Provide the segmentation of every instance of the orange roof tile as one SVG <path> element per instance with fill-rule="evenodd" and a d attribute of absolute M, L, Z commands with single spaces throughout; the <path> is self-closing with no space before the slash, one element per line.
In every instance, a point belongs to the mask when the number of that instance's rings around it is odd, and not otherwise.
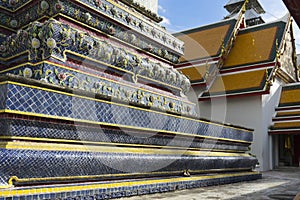
<path fill-rule="evenodd" d="M 256 90 L 262 90 L 265 85 L 266 70 L 258 70 L 254 71 L 251 71 L 240 73 L 220 76 L 215 80 L 212 86 L 207 93 L 204 93 L 204 96 L 212 96 L 227 93 L 225 94 L 234 93 L 238 93 Z"/>
<path fill-rule="evenodd" d="M 203 66 L 191 67 L 181 69 L 177 69 L 180 71 L 188 77 L 192 83 L 194 82 L 198 82 L 203 81 L 203 78 L 206 73 L 207 69 L 207 66 L 205 65 L 201 65 Z"/>
<path fill-rule="evenodd" d="M 295 116 L 299 116 L 300 115 L 300 111 L 287 111 L 285 112 L 278 112 L 276 115 L 276 117 L 282 117 Z"/>
<path fill-rule="evenodd" d="M 279 107 L 280 106 L 289 104 L 290 105 L 292 105 L 300 102 L 300 88 L 286 88 L 285 90 L 285 87 L 282 91 L 280 99 Z"/>
<path fill-rule="evenodd" d="M 274 124 L 273 129 L 277 129 L 292 128 L 296 128 L 300 127 L 300 123 L 299 121 L 296 121 L 292 122 L 278 122 Z"/>
<path fill-rule="evenodd" d="M 223 21 L 223 22 L 202 27 L 191 30 L 185 31 L 181 33 L 173 34 L 180 40 L 184 41 L 185 45 L 185 49 L 184 56 L 180 60 L 180 62 L 184 62 L 194 60 L 196 60 L 208 57 L 212 57 L 217 56 L 220 52 L 223 42 L 226 43 L 234 28 L 236 20 Z"/>
<path fill-rule="evenodd" d="M 275 27 L 265 28 L 267 29 L 258 30 L 251 32 L 244 32 L 246 33 L 241 32 L 237 37 L 234 45 L 222 68 L 225 69 L 233 66 L 237 66 L 254 63 L 258 63 L 269 60 L 272 54 L 272 50 L 276 42 L 276 35 L 278 28 L 276 25 Z"/>

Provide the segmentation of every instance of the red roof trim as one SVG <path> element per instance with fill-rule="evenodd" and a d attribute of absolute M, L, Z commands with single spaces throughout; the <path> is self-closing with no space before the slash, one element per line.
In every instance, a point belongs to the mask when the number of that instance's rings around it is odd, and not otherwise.
<path fill-rule="evenodd" d="M 229 69 L 225 69 L 221 68 L 220 73 L 222 74 L 234 72 L 240 71 L 244 71 L 252 69 L 257 69 L 267 67 L 272 67 L 270 66 L 274 67 L 276 64 L 276 62 L 272 62 L 270 63 L 266 63 L 254 65 L 247 66 L 243 67 L 238 67 L 237 69 L 237 67 Z"/>
<path fill-rule="evenodd" d="M 204 101 L 209 100 L 213 98 L 225 98 L 223 97 L 230 98 L 236 98 L 242 96 L 255 96 L 260 95 L 269 94 L 269 90 L 265 91 L 251 92 L 246 93 L 242 93 L 230 94 L 226 94 L 215 96 L 202 97 L 198 98 L 198 101 Z"/>
<path fill-rule="evenodd" d="M 288 116 L 284 117 L 275 117 L 271 120 L 275 122 L 276 120 L 276 122 L 283 121 L 283 122 L 293 120 L 300 120 L 300 117 L 298 116 Z"/>
<path fill-rule="evenodd" d="M 300 134 L 300 129 L 289 129 L 291 130 L 287 129 L 282 129 L 280 130 L 269 130 L 268 133 L 270 135 L 275 135 L 284 134 L 282 135 L 291 134 Z"/>
<path fill-rule="evenodd" d="M 222 57 L 215 57 L 213 58 L 205 59 L 196 61 L 192 61 L 181 63 L 178 64 L 173 67 L 177 69 L 179 69 L 177 68 L 192 66 L 200 64 L 206 64 L 207 62 L 220 61 L 218 60 Z"/>
<path fill-rule="evenodd" d="M 278 107 L 274 110 L 277 111 L 282 111 L 293 110 L 300 109 L 300 106 L 288 106 L 284 107 Z"/>

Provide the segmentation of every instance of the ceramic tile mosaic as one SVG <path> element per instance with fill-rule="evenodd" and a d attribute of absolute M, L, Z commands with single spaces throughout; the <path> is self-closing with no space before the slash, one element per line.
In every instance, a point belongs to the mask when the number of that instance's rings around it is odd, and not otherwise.
<path fill-rule="evenodd" d="M 219 138 L 225 138 L 250 142 L 252 141 L 252 133 L 248 131 L 240 129 L 236 129 L 190 119 L 181 117 L 177 117 L 152 111 L 145 110 L 113 103 L 109 103 L 104 101 L 99 101 L 92 99 L 64 94 L 53 91 L 47 91 L 42 89 L 15 84 L 8 84 L 7 99 L 5 109 L 21 113 L 25 112 L 31 115 L 43 115 L 49 117 L 65 118 L 71 120 L 88 121 L 102 124 L 115 125 L 121 127 L 127 127 L 149 129 L 156 131 L 179 132 L 184 133 L 195 134 Z"/>
<path fill-rule="evenodd" d="M 54 139 L 75 140 L 85 142 L 85 141 L 96 142 L 101 142 L 121 144 L 131 144 L 156 145 L 166 147 L 198 148 L 221 150 L 225 150 L 240 151 L 244 152 L 248 150 L 248 144 L 244 144 L 220 141 L 197 139 L 193 137 L 169 135 L 165 135 L 158 133 L 154 133 L 134 131 L 123 129 L 111 129 L 99 126 L 75 125 L 53 124 L 46 122 L 25 120 L 7 119 L 0 119 L 0 130 L 1 128 L 0 136 L 25 137 L 45 139 Z"/>
<path fill-rule="evenodd" d="M 257 163 L 256 158 L 247 153 L 253 139 L 253 131 L 245 128 L 215 123 L 197 119 L 195 105 L 185 97 L 190 88 L 190 82 L 186 76 L 178 72 L 174 67 L 184 50 L 182 42 L 163 29 L 158 23 L 162 18 L 148 10 L 138 3 L 127 0 L 56 0 L 50 1 L 12 0 L 0 2 L 0 66 L 0 131 L 0 200 L 95 200 L 125 197 L 245 181 L 261 178 L 261 173 L 251 171 Z"/>

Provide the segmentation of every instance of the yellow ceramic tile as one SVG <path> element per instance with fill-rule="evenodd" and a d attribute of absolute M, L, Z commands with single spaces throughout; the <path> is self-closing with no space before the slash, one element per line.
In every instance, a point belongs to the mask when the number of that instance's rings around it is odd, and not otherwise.
<path fill-rule="evenodd" d="M 225 25 L 208 29 L 204 30 L 197 31 L 186 35 L 179 35 L 177 38 L 185 42 L 185 50 L 184 55 L 180 60 L 181 62 L 185 62 L 191 60 L 200 59 L 202 58 L 216 55 L 221 47 L 224 40 L 230 27 L 230 23 Z"/>
<path fill-rule="evenodd" d="M 286 90 L 282 91 L 281 97 L 280 100 L 280 104 L 291 103 L 299 102 L 300 96 L 300 89 L 292 89 L 290 90 Z"/>
<path fill-rule="evenodd" d="M 280 123 L 275 123 L 274 126 L 275 129 L 280 128 L 296 128 L 298 127 L 299 129 L 300 125 L 300 122 L 284 122 Z"/>
<path fill-rule="evenodd" d="M 294 111 L 290 112 L 278 112 L 276 116 L 278 117 L 291 116 L 295 116 L 300 115 L 300 111 Z"/>
<path fill-rule="evenodd" d="M 186 68 L 182 69 L 179 69 L 179 71 L 180 71 L 188 77 L 192 82 L 194 81 L 198 81 L 202 79 L 203 79 L 204 75 L 205 75 L 207 70 L 207 66 L 205 65 L 201 65 L 203 66 L 191 67 Z"/>
<path fill-rule="evenodd" d="M 247 72 L 221 76 L 216 79 L 213 84 L 209 91 L 211 93 L 220 92 L 231 91 L 235 91 L 247 89 L 256 88 L 260 86 L 265 76 L 266 70 L 259 70 L 255 71 L 251 71 Z"/>
<path fill-rule="evenodd" d="M 231 50 L 224 64 L 223 68 L 227 68 L 232 66 L 236 66 L 243 65 L 250 63 L 258 63 L 269 59 L 271 55 L 271 51 L 276 41 L 277 27 L 274 27 L 261 30 L 240 34 L 237 37 L 234 46 Z"/>

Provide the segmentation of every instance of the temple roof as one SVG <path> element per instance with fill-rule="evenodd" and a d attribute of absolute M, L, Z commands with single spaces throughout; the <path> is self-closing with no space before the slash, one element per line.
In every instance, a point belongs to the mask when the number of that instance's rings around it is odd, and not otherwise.
<path fill-rule="evenodd" d="M 206 65 L 199 65 L 201 66 L 196 66 L 190 67 L 179 69 L 179 71 L 180 71 L 187 76 L 190 80 L 192 84 L 197 83 L 203 83 L 204 81 L 204 77 L 206 73 L 208 66 Z"/>
<path fill-rule="evenodd" d="M 295 20 L 298 26 L 300 27 L 300 1 L 298 0 L 283 0 L 283 1 L 287 7 L 291 14 Z"/>
<path fill-rule="evenodd" d="M 282 18 L 272 22 L 251 26 L 245 28 L 245 13 L 241 12 L 235 15 L 235 17 L 216 23 L 185 31 L 174 35 L 185 42 L 185 55 L 180 60 L 181 62 L 175 67 L 189 77 L 193 86 L 197 88 L 199 100 L 207 100 L 212 97 L 227 96 L 236 96 L 248 94 L 263 94 L 268 93 L 273 81 L 277 78 L 286 83 L 294 83 L 297 79 L 297 73 L 296 64 L 293 60 L 295 47 L 293 43 L 293 38 L 290 20 L 290 16 L 287 15 Z M 245 1 L 229 1 L 232 3 Z M 251 8 L 248 14 L 251 18 Z M 252 16 L 256 19 L 255 12 Z"/>
<path fill-rule="evenodd" d="M 287 134 L 300 133 L 300 83 L 294 83 L 296 84 L 291 84 L 284 86 L 283 86 L 279 103 L 276 109 L 276 113 L 274 118 L 273 119 L 273 124 L 269 131 L 270 134 L 283 134 L 283 133 Z"/>
<path fill-rule="evenodd" d="M 229 0 L 227 4 L 225 6 L 231 5 L 236 3 L 243 2 L 245 1 L 243 0 Z"/>
<path fill-rule="evenodd" d="M 277 107 L 281 108 L 293 106 L 300 106 L 300 84 L 290 84 L 292 85 L 288 85 L 282 88 L 282 91 L 279 104 L 279 106 Z"/>
<path fill-rule="evenodd" d="M 213 83 L 209 90 L 203 93 L 199 100 L 203 100 L 207 98 L 223 96 L 225 95 L 227 96 L 240 94 L 244 94 L 252 92 L 264 92 L 266 88 L 267 82 L 267 78 L 270 76 L 271 70 L 268 70 L 268 74 L 266 74 L 267 70 L 261 69 L 263 70 L 248 71 L 240 73 L 224 74 L 222 74 L 216 77 L 216 79 Z"/>
<path fill-rule="evenodd" d="M 286 24 L 282 21 L 278 21 L 274 23 L 264 24 L 247 28 L 240 31 L 236 39 L 236 41 L 222 68 L 223 69 L 227 69 L 246 66 L 253 65 L 261 63 L 270 62 L 275 60 L 276 52 L 276 41 L 281 42 L 284 32 Z"/>
<path fill-rule="evenodd" d="M 299 129 L 300 127 L 300 121 L 292 121 L 294 122 L 288 121 L 290 122 L 284 122 L 278 123 L 280 122 L 275 123 L 273 127 L 275 129 Z"/>
<path fill-rule="evenodd" d="M 227 4 L 223 7 L 230 13 L 234 13 L 238 12 L 241 8 L 245 1 L 246 0 L 229 0 Z M 262 14 L 266 12 L 265 11 L 261 5 L 258 1 L 259 0 L 249 0 L 249 1 L 246 8 L 249 9 L 254 9 L 258 14 Z"/>
<path fill-rule="evenodd" d="M 174 34 L 177 38 L 185 42 L 185 49 L 184 56 L 180 59 L 181 63 L 192 61 L 199 60 L 211 57 L 218 57 L 221 53 L 223 43 L 227 43 L 234 29 L 235 25 L 237 21 L 236 19 L 225 20 L 220 22 L 204 26 L 189 30 Z"/>
<path fill-rule="evenodd" d="M 247 10 L 246 10 L 245 14 L 245 18 L 248 20 L 256 18 L 259 18 L 261 16 L 256 12 L 255 11 L 252 7 L 251 9 Z"/>

